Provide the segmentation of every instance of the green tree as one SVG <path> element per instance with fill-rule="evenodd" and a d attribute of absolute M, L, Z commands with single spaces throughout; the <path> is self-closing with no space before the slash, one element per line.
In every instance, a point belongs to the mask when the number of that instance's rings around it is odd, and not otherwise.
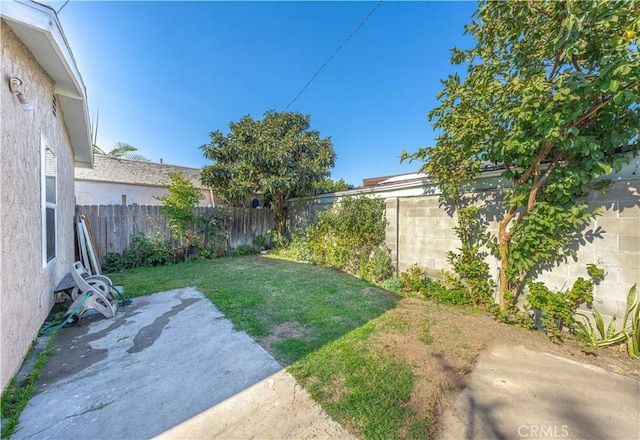
<path fill-rule="evenodd" d="M 351 189 L 355 186 L 348 183 L 342 178 L 336 181 L 332 180 L 332 179 L 328 177 L 320 181 L 316 185 L 316 194 L 334 192 Z"/>
<path fill-rule="evenodd" d="M 274 210 L 278 233 L 281 238 L 285 231 L 286 220 L 285 213 L 285 201 L 290 198 L 314 194 L 316 184 L 329 176 L 329 169 L 334 166 L 336 156 L 330 138 L 321 139 L 319 131 L 310 130 L 310 117 L 299 113 L 267 111 L 262 120 L 254 120 L 249 114 L 238 121 L 229 124 L 230 132 L 224 136 L 219 130 L 210 134 L 211 142 L 201 147 L 205 158 L 214 161 L 214 164 L 203 168 L 201 176 L 203 184 L 212 188 L 229 203 L 233 205 L 241 204 L 248 198 L 260 192 L 264 194 L 265 200 L 270 201 Z"/>
<path fill-rule="evenodd" d="M 169 217 L 170 225 L 175 237 L 187 245 L 192 244 L 192 240 L 195 235 L 192 230 L 194 223 L 194 210 L 202 198 L 202 194 L 200 190 L 195 187 L 192 182 L 180 173 L 171 172 L 167 174 L 171 182 L 168 188 L 168 193 L 156 198 L 163 203 L 161 210 Z"/>
<path fill-rule="evenodd" d="M 123 142 L 115 142 L 113 149 L 108 152 L 106 152 L 96 145 L 94 140 L 93 148 L 95 153 L 121 158 L 148 161 L 146 157 L 136 152 L 137 148 L 130 145 L 130 144 Z"/>
<path fill-rule="evenodd" d="M 482 1 L 466 31 L 477 43 L 469 50 L 452 49 L 452 64 L 467 66 L 466 79 L 454 74 L 443 81 L 444 88 L 437 96 L 440 104 L 427 115 L 438 133 L 436 146 L 421 149 L 412 154 L 404 153 L 402 157 L 427 161 L 423 167 L 441 187 L 446 198 L 456 198 L 462 183 L 478 174 L 483 162 L 504 165 L 503 177 L 512 183 L 504 190 L 498 232 L 493 241 L 501 266 L 499 296 L 500 310 L 508 309 L 528 271 L 542 262 L 555 262 L 571 253 L 568 246 L 570 236 L 597 214 L 576 200 L 585 194 L 592 179 L 616 170 L 630 155 L 637 153 L 640 122 L 640 58 L 638 50 L 638 35 L 640 31 L 640 7 L 637 1 L 496 2 Z"/>

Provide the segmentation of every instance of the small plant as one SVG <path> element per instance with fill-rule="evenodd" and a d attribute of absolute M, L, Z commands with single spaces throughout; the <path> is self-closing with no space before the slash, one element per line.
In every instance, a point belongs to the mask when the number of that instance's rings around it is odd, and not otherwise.
<path fill-rule="evenodd" d="M 258 250 L 262 250 L 265 248 L 266 242 L 267 241 L 266 237 L 262 235 L 259 235 L 254 238 L 254 245 Z"/>
<path fill-rule="evenodd" d="M 402 284 L 403 290 L 408 291 L 420 292 L 427 278 L 426 274 L 416 263 L 406 271 L 400 274 L 400 279 Z"/>
<path fill-rule="evenodd" d="M 593 300 L 593 285 L 592 281 L 579 277 L 568 291 L 564 292 L 561 291 L 553 292 L 549 289 L 541 282 L 528 282 L 529 292 L 527 299 L 530 306 L 538 310 L 541 314 L 542 326 L 549 337 L 556 342 L 563 341 L 562 330 L 565 325 L 570 331 L 575 331 L 575 317 L 577 309 L 581 304 L 586 303 L 590 304 Z"/>
<path fill-rule="evenodd" d="M 400 279 L 396 278 L 392 278 L 386 280 L 382 282 L 381 287 L 387 290 L 394 292 L 400 292 L 402 289 L 402 282 Z"/>
<path fill-rule="evenodd" d="M 2 394 L 0 405 L 2 418 L 2 423 L 1 438 L 10 438 L 13 434 L 18 426 L 19 418 L 21 413 L 28 403 L 35 391 L 36 387 L 36 383 L 40 375 L 42 369 L 45 365 L 49 356 L 55 352 L 52 348 L 54 340 L 54 336 L 50 336 L 47 342 L 45 350 L 38 354 L 34 367 L 23 379 L 18 380 L 15 376 L 11 381 L 5 390 Z"/>
<path fill-rule="evenodd" d="M 378 283 L 390 277 L 392 273 L 391 260 L 388 249 L 385 246 L 381 245 L 376 247 L 369 253 L 362 254 L 357 274 L 362 278 L 373 283 Z"/>
<path fill-rule="evenodd" d="M 621 329 L 617 331 L 616 324 L 617 315 L 613 316 L 609 326 L 605 329 L 603 317 L 597 308 L 593 307 L 593 316 L 595 323 L 595 329 L 589 318 L 585 315 L 581 313 L 577 314 L 583 319 L 576 322 L 578 338 L 581 340 L 581 345 L 585 348 L 596 350 L 600 348 L 619 344 L 626 343 L 628 355 L 636 360 L 640 355 L 640 300 L 637 294 L 637 285 L 633 284 L 627 295 L 627 300 L 626 309 L 622 324 Z"/>
<path fill-rule="evenodd" d="M 234 257 L 243 256 L 254 254 L 256 253 L 256 249 L 254 247 L 247 245 L 240 245 L 232 251 L 231 255 Z"/>
<path fill-rule="evenodd" d="M 486 237 L 486 228 L 478 214 L 480 209 L 475 206 L 458 209 L 458 224 L 454 229 L 462 244 L 457 253 L 450 250 L 447 254 L 447 260 L 454 271 L 442 271 L 445 280 L 445 284 L 452 289 L 464 291 L 460 296 L 469 298 L 474 305 L 490 305 L 493 301 L 493 292 L 496 287 L 489 273 L 489 266 L 484 260 L 486 254 L 480 251 L 483 244 L 483 237 Z"/>
<path fill-rule="evenodd" d="M 400 274 L 401 279 L 404 291 L 410 291 L 422 293 L 426 299 L 431 299 L 437 302 L 456 305 L 467 305 L 472 303 L 468 290 L 458 287 L 452 288 L 448 288 L 439 281 L 428 277 L 425 271 L 415 264 L 407 271 Z"/>

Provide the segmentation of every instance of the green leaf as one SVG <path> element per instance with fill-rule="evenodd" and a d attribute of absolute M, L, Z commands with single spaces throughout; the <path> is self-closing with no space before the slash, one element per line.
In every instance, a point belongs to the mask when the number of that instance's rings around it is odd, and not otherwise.
<path fill-rule="evenodd" d="M 616 331 L 616 315 L 614 314 L 611 321 L 610 322 L 608 328 L 607 327 L 606 339 L 610 339 L 611 338 L 615 335 Z"/>
<path fill-rule="evenodd" d="M 609 84 L 609 90 L 612 92 L 617 92 L 620 86 L 620 82 L 617 80 L 611 80 Z"/>
<path fill-rule="evenodd" d="M 610 165 L 602 162 L 598 162 L 599 167 L 600 167 L 604 174 L 608 174 L 612 173 L 613 169 L 614 168 Z"/>
<path fill-rule="evenodd" d="M 596 327 L 601 337 L 602 338 L 606 338 L 606 334 L 604 326 L 604 321 L 602 316 L 600 312 L 595 308 L 594 307 L 593 311 L 596 324 Z"/>
<path fill-rule="evenodd" d="M 629 291 L 627 297 L 627 301 L 625 314 L 623 322 L 623 328 L 626 327 L 629 315 L 634 314 L 633 318 L 637 321 L 638 320 L 638 316 L 640 312 L 640 303 L 639 305 L 636 298 L 637 296 L 637 284 L 634 284 Z M 640 323 L 636 322 L 636 325 L 640 325 Z"/>

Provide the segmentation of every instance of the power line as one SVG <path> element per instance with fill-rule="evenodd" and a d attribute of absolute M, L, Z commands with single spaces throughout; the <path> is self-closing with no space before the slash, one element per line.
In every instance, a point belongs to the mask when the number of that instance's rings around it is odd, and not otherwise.
<path fill-rule="evenodd" d="M 69 0 L 67 0 L 59 9 L 56 13 L 57 14 L 59 14 L 64 7 L 69 3 Z"/>
<path fill-rule="evenodd" d="M 383 0 L 379 0 L 376 4 L 368 14 L 343 42 L 314 74 L 311 78 L 295 97 L 289 103 L 284 110 L 285 111 L 298 99 L 311 84 L 320 73 L 330 62 L 336 55 L 346 44 L 359 30 L 368 20 L 371 16 L 381 4 Z"/>

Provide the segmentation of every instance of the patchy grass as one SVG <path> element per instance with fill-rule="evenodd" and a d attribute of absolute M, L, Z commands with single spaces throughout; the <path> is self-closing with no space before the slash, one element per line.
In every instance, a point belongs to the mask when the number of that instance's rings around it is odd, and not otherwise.
<path fill-rule="evenodd" d="M 398 362 L 386 352 L 377 350 L 375 338 L 384 328 L 384 318 L 378 318 L 321 348 L 290 367 L 289 371 L 302 383 L 316 401 L 321 402 L 324 408 L 331 417 L 342 423 L 345 428 L 366 438 L 377 439 L 392 439 L 399 438 L 405 424 L 415 413 L 408 405 L 413 387 L 415 376 L 410 366 L 405 363 Z M 425 438 L 423 431 L 417 438 Z"/>
<path fill-rule="evenodd" d="M 125 296 L 137 296 L 181 287 L 194 286 L 204 293 L 233 323 L 236 329 L 245 331 L 266 347 L 282 364 L 287 365 L 373 319 L 394 306 L 400 297 L 340 271 L 317 266 L 258 256 L 238 257 L 152 268 L 133 269 L 123 273 L 109 274 L 114 284 L 125 285 Z M 294 332 L 281 330 L 284 324 L 295 328 Z"/>
<path fill-rule="evenodd" d="M 40 375 L 41 370 L 45 366 L 47 359 L 52 353 L 51 347 L 55 336 L 51 336 L 47 342 L 45 350 L 38 353 L 34 351 L 33 345 L 26 358 L 35 357 L 35 362 L 33 366 L 23 378 L 14 377 L 2 394 L 0 403 L 2 419 L 1 438 L 10 438 L 15 432 L 18 426 L 19 418 L 21 413 L 28 403 L 35 391 L 36 387 L 36 383 Z"/>
<path fill-rule="evenodd" d="M 461 309 L 437 305 L 418 298 L 403 298 L 334 269 L 277 259 L 251 256 L 155 268 L 137 269 L 111 276 L 115 283 L 125 285 L 127 295 L 137 295 L 186 286 L 195 286 L 207 295 L 234 324 L 235 328 L 248 332 L 284 365 L 291 365 L 290 371 L 331 416 L 356 435 L 368 439 L 399 439 L 430 438 L 435 432 L 442 399 L 458 390 L 485 342 L 477 340 L 491 333 L 474 327 L 473 322 L 480 319 L 485 323 L 496 324 L 491 318 Z"/>
<path fill-rule="evenodd" d="M 251 256 L 136 270 L 110 275 L 115 283 L 125 285 L 127 296 L 141 295 L 179 287 L 194 286 L 206 294 L 233 323 L 236 329 L 245 330 L 285 365 L 290 365 L 289 370 L 329 415 L 356 436 L 367 439 L 428 439 L 437 435 L 439 415 L 463 388 L 477 358 L 486 348 L 498 344 L 521 344 L 550 352 L 565 351 L 567 347 L 557 348 L 543 335 L 497 322 L 483 310 L 437 304 L 419 297 L 400 297 L 336 270 L 278 259 Z M 575 348 L 571 354 L 582 361 L 595 362 Z M 603 366 L 611 362 L 611 356 L 599 360 Z M 638 369 L 634 363 L 624 372 Z"/>

